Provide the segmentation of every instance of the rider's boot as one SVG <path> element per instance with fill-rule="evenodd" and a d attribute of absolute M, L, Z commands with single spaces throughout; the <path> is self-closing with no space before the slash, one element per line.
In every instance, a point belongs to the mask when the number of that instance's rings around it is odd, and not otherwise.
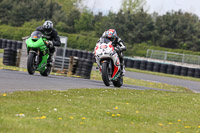
<path fill-rule="evenodd" d="M 121 65 L 123 66 L 120 68 L 122 68 L 122 72 L 121 75 L 124 76 L 126 72 L 125 69 L 125 65 Z"/>
<path fill-rule="evenodd" d="M 124 61 L 122 60 L 121 64 L 121 68 L 122 72 L 121 70 L 121 75 L 124 76 L 126 72 L 125 69 Z"/>
<path fill-rule="evenodd" d="M 53 53 L 51 53 L 50 52 L 49 57 L 47 61 L 48 65 L 52 66 L 53 60 Z"/>

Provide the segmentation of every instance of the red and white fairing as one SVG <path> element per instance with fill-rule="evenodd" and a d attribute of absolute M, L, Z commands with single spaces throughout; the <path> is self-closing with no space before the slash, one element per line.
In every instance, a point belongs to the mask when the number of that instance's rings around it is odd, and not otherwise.
<path fill-rule="evenodd" d="M 98 67 L 99 67 L 100 71 L 102 70 L 101 61 L 105 60 L 103 59 L 108 59 L 110 58 L 113 62 L 114 66 L 114 70 L 111 78 L 113 79 L 115 76 L 120 70 L 120 64 L 119 57 L 117 53 L 112 45 L 112 42 L 108 42 L 110 43 L 97 43 L 95 49 L 94 48 L 94 53 Z"/>

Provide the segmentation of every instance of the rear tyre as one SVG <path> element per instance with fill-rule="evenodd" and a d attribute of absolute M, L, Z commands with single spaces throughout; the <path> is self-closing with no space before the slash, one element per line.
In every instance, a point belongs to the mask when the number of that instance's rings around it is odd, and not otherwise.
<path fill-rule="evenodd" d="M 36 54 L 31 52 L 30 52 L 28 56 L 27 65 L 27 69 L 29 74 L 32 75 L 35 73 L 36 67 L 36 61 L 35 63 Z"/>
<path fill-rule="evenodd" d="M 106 62 L 105 61 L 102 65 L 102 77 L 103 81 L 106 86 L 110 86 L 110 83 L 108 69 L 108 63 Z"/>
<path fill-rule="evenodd" d="M 123 77 L 120 77 L 116 80 L 118 81 L 112 81 L 114 86 L 117 87 L 121 87 L 123 84 Z"/>
<path fill-rule="evenodd" d="M 51 66 L 46 65 L 48 66 L 47 67 L 45 71 L 43 72 L 41 72 L 39 73 L 43 76 L 48 76 L 50 74 L 51 70 Z"/>

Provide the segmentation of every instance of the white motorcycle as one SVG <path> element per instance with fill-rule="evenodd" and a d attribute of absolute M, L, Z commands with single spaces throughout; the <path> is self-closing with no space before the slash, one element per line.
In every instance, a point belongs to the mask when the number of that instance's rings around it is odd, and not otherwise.
<path fill-rule="evenodd" d="M 112 43 L 109 39 L 105 38 L 100 38 L 99 42 L 97 43 L 95 48 L 94 50 L 94 54 L 97 64 L 102 76 L 103 81 L 106 86 L 110 86 L 111 81 L 115 87 L 120 87 L 123 85 L 123 81 L 122 70 L 121 70 L 119 57 L 115 49 L 112 44 Z"/>

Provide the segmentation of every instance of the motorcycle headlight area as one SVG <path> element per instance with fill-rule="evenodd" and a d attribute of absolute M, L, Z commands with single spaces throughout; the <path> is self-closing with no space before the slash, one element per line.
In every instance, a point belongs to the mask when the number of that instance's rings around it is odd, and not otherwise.
<path fill-rule="evenodd" d="M 105 48 L 105 53 L 108 54 L 112 54 L 113 52 L 111 48 L 107 48 L 106 50 Z"/>

